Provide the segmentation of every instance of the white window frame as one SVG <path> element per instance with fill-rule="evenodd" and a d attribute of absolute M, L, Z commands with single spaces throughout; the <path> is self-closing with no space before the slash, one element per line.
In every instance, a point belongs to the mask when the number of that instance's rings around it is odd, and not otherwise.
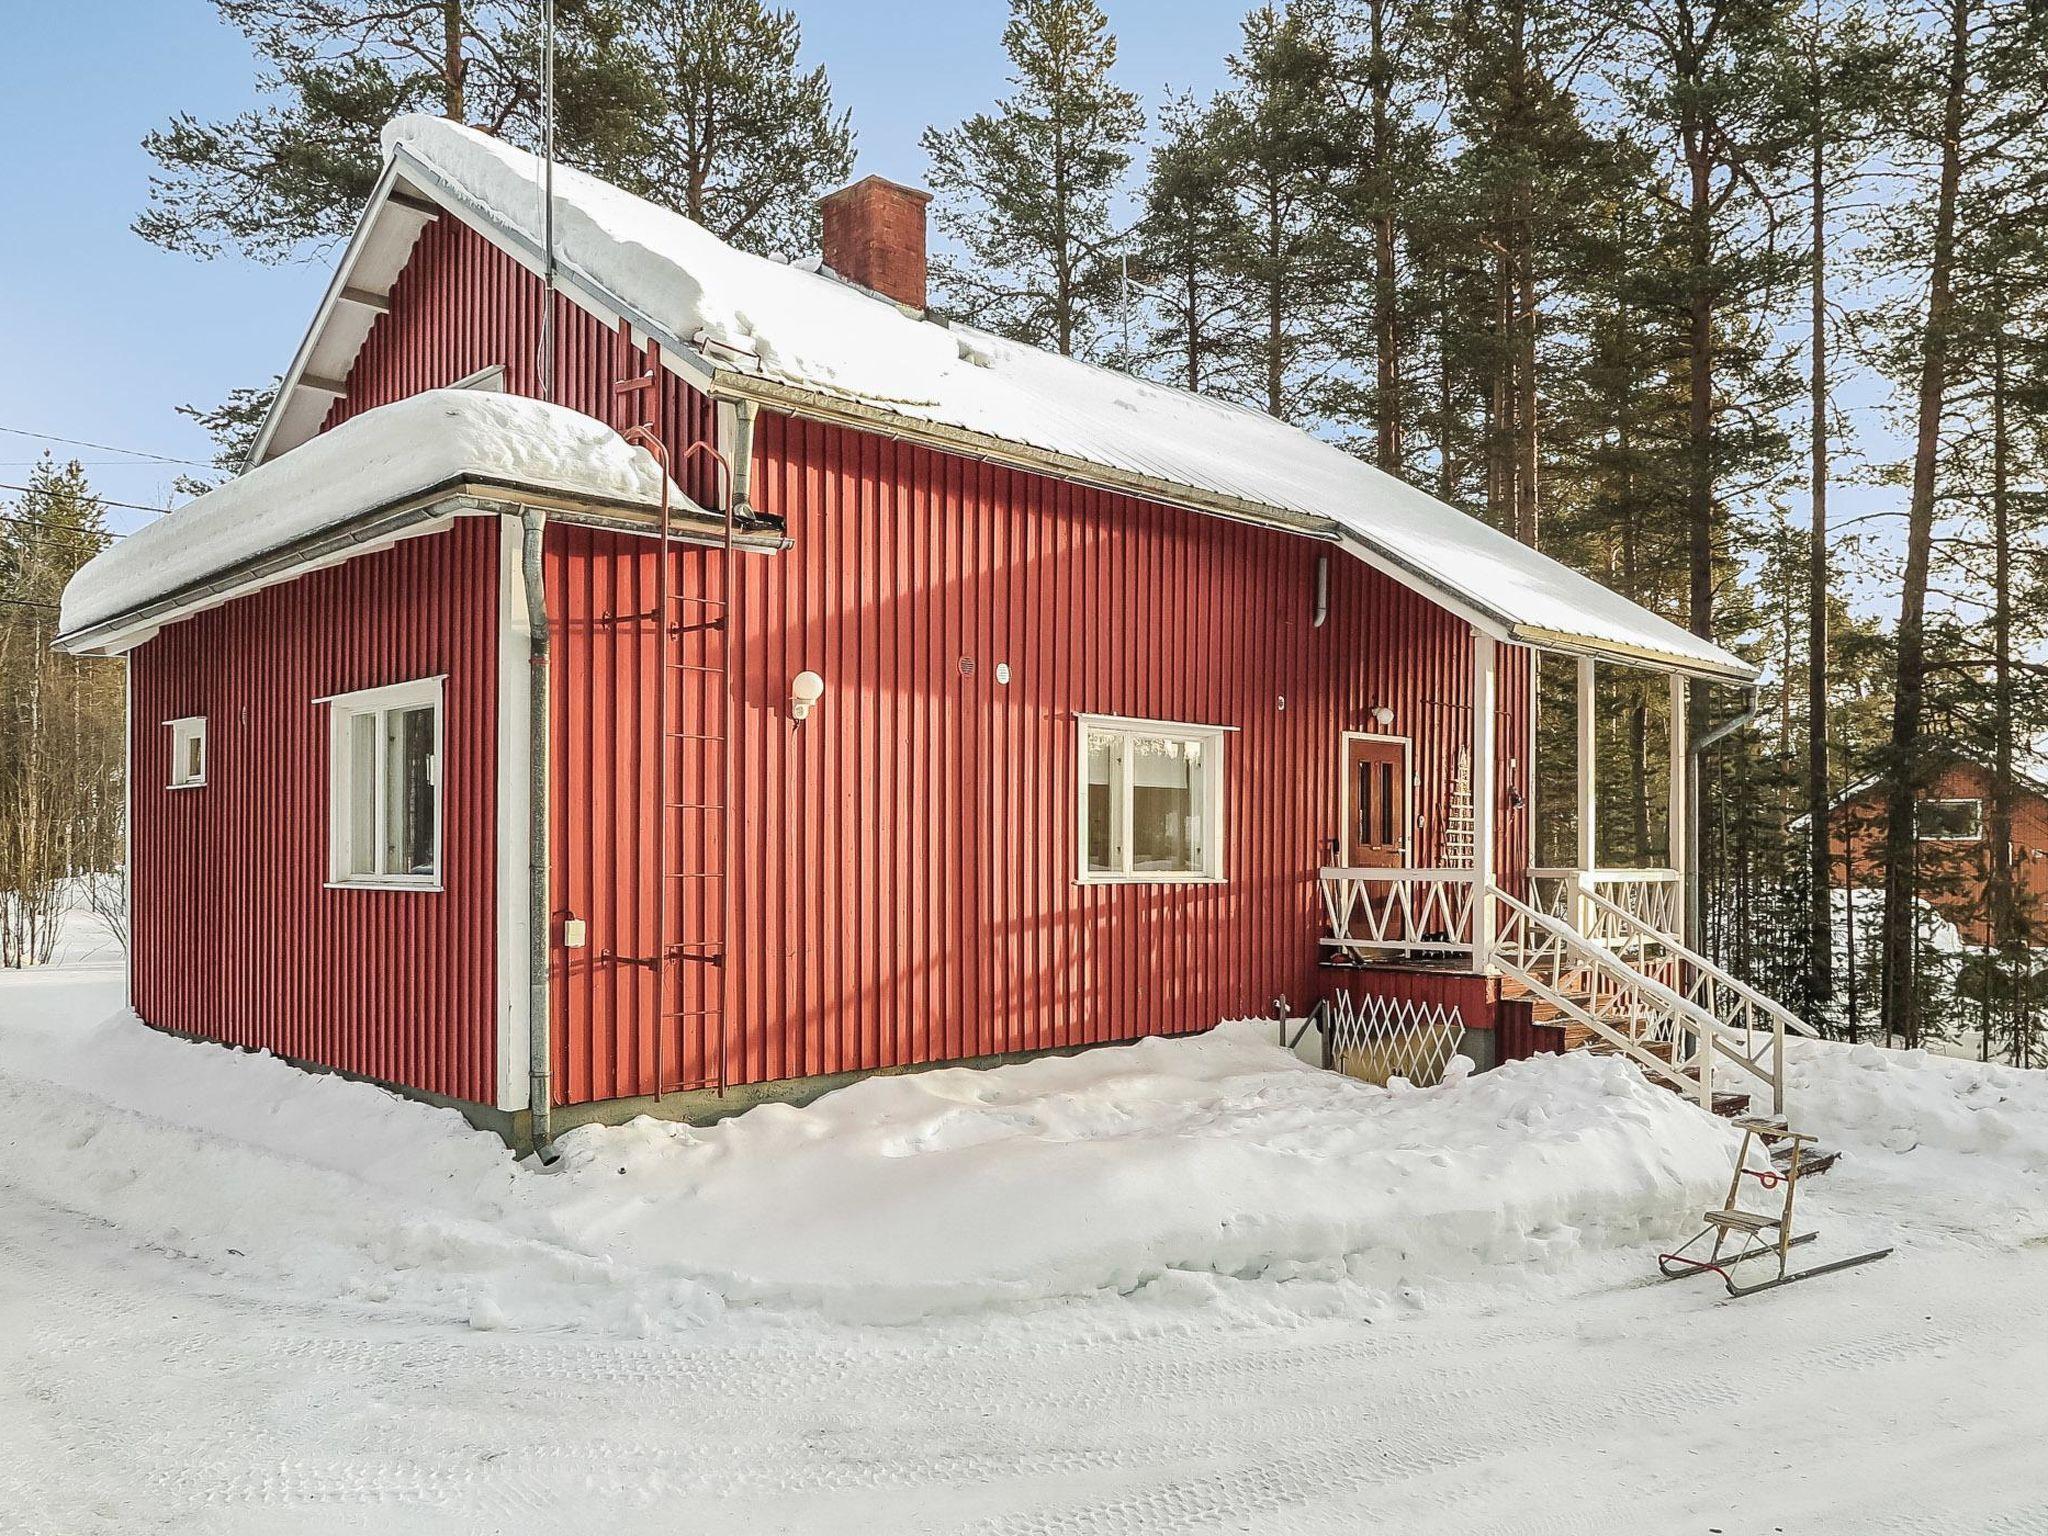
<path fill-rule="evenodd" d="M 1077 881 L 1084 885 L 1190 885 L 1226 883 L 1226 739 L 1238 727 L 1076 712 L 1077 809 Z M 1122 819 L 1123 835 L 1119 840 L 1123 866 L 1121 870 L 1091 870 L 1088 860 L 1089 741 L 1091 734 L 1106 732 L 1130 737 L 1163 735 L 1201 743 L 1214 770 L 1205 772 L 1206 802 L 1202 809 L 1205 826 L 1212 829 L 1203 839 L 1202 869 L 1189 871 L 1138 871 L 1131 868 L 1130 824 L 1133 790 L 1128 774 L 1122 775 L 1123 800 L 1114 813 Z"/>
<path fill-rule="evenodd" d="M 443 887 L 446 834 L 444 674 L 392 685 L 316 699 L 329 708 L 329 888 L 440 891 Z M 351 874 L 350 853 L 353 843 L 353 763 L 349 740 L 351 722 L 361 716 L 424 706 L 433 708 L 434 736 L 431 782 L 434 793 L 434 853 L 432 874 Z M 387 758 L 381 729 L 376 759 L 378 780 L 371 797 L 378 823 L 374 842 L 380 857 L 387 844 L 384 820 L 389 805 L 383 782 Z"/>
<path fill-rule="evenodd" d="M 1917 841 L 1963 843 L 1984 841 L 1983 801 L 1979 797 L 1931 797 L 1914 803 L 1915 837 Z M 1922 807 L 1968 805 L 1974 807 L 1975 817 L 1972 831 L 1960 834 L 1943 834 L 1924 831 L 1921 826 Z"/>
<path fill-rule="evenodd" d="M 173 790 L 200 788 L 206 785 L 210 763 L 207 721 L 205 715 L 168 719 L 162 724 L 171 731 L 170 767 L 166 787 Z M 195 739 L 199 748 L 199 769 L 196 777 L 183 777 L 184 747 Z"/>

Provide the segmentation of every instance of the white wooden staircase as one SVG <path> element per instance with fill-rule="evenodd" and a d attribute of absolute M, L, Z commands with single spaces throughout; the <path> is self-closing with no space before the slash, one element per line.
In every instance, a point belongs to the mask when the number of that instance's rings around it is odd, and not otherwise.
<path fill-rule="evenodd" d="M 1446 956 L 1462 951 L 1499 976 L 1504 998 L 1529 1002 L 1538 1022 L 1561 1026 L 1566 1045 L 1623 1055 L 1654 1080 L 1724 1113 L 1739 1113 L 1764 1094 L 1774 1115 L 1785 1113 L 1784 1035 L 1815 1033 L 1795 1015 L 1683 944 L 1655 882 L 1590 871 L 1538 871 L 1531 880 L 1528 901 L 1464 871 L 1325 869 L 1321 878 L 1331 935 L 1323 943 L 1359 959 L 1401 953 Z"/>

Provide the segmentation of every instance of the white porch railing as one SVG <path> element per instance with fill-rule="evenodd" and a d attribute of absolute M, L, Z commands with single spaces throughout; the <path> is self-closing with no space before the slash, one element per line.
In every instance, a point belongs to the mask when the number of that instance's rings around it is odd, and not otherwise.
<path fill-rule="evenodd" d="M 1603 920 L 1585 898 L 1598 897 L 1657 934 L 1674 939 L 1682 933 L 1683 887 L 1680 872 L 1666 868 L 1629 869 L 1609 868 L 1586 870 L 1564 867 L 1537 867 L 1528 871 L 1530 904 L 1541 912 L 1568 922 L 1586 936 L 1603 942 L 1631 935 L 1633 929 L 1602 932 Z"/>
<path fill-rule="evenodd" d="M 1714 1062 L 1729 1062 L 1770 1088 L 1774 1113 L 1784 1109 L 1784 1035 L 1815 1033 L 1790 1011 L 1685 946 L 1679 935 L 1682 912 L 1680 877 L 1674 870 L 1530 869 L 1527 902 L 1489 886 L 1483 893 L 1492 919 L 1492 950 L 1483 958 L 1474 953 L 1482 893 L 1473 870 L 1335 867 L 1321 870 L 1321 886 L 1329 928 L 1322 945 L 1362 960 L 1402 956 L 1469 956 L 1477 966 L 1501 972 L 1659 1077 L 1711 1101 Z"/>
<path fill-rule="evenodd" d="M 1634 952 L 1637 965 L 1651 972 L 1714 1018 L 1719 1028 L 1714 1037 L 1716 1051 L 1771 1087 L 1774 1113 L 1783 1113 L 1784 1041 L 1787 1031 L 1816 1038 L 1817 1032 L 1781 1004 L 1736 978 L 1671 935 L 1656 931 L 1636 916 L 1597 893 L 1587 893 L 1588 903 L 1606 947 Z"/>
<path fill-rule="evenodd" d="M 1697 1098 L 1703 1106 L 1712 1106 L 1716 1021 L 1702 1009 L 1561 920 L 1494 888 L 1488 893 L 1496 909 L 1495 967 L 1521 984 L 1527 994 L 1553 1006 L 1559 1015 L 1580 1025 L 1649 1074 Z"/>
<path fill-rule="evenodd" d="M 1326 867 L 1321 872 L 1321 889 L 1329 926 L 1322 945 L 1367 959 L 1391 954 L 1455 955 L 1472 953 L 1477 881 L 1473 870 L 1364 867 Z"/>

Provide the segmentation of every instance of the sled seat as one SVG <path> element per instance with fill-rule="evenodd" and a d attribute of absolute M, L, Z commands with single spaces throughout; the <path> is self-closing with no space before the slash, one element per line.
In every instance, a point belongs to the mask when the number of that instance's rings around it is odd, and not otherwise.
<path fill-rule="evenodd" d="M 1782 1225 L 1783 1216 L 1738 1209 L 1716 1209 L 1705 1211 L 1703 1219 L 1709 1226 L 1752 1233 L 1759 1233 Z"/>

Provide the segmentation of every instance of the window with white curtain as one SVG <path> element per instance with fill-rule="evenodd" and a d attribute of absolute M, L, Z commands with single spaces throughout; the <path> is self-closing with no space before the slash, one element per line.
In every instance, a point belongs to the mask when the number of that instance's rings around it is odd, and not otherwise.
<path fill-rule="evenodd" d="M 443 693 L 441 677 L 326 698 L 330 713 L 332 884 L 436 888 L 441 881 Z"/>
<path fill-rule="evenodd" d="M 1223 783 L 1226 728 L 1089 715 L 1080 717 L 1081 880 L 1088 883 L 1213 881 L 1222 879 Z"/>

